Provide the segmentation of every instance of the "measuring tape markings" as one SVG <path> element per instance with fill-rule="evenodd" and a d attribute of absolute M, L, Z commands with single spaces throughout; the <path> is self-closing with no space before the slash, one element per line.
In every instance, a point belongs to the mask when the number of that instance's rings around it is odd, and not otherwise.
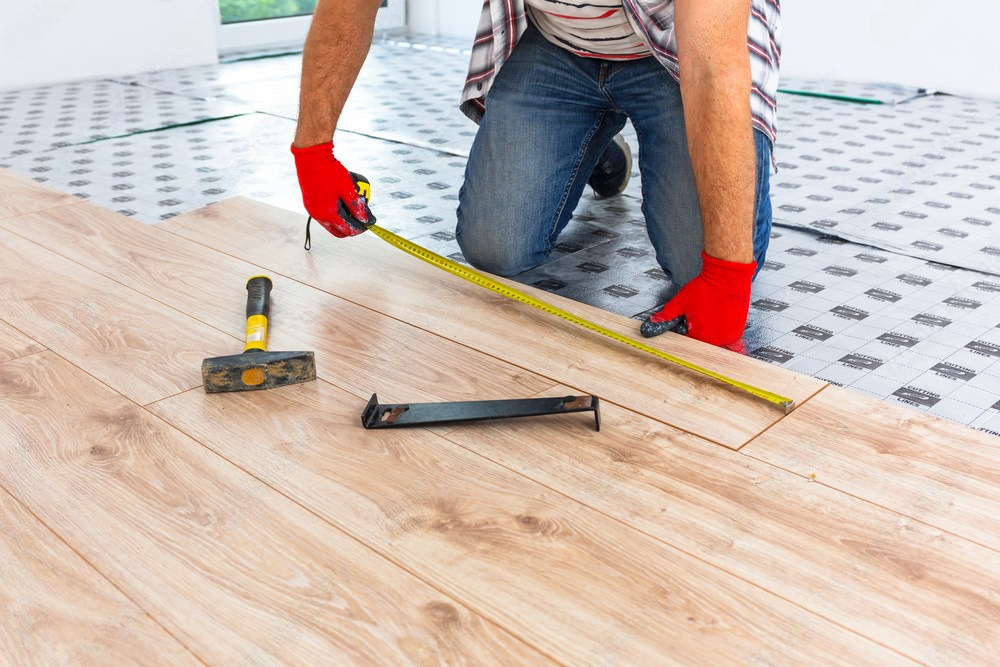
<path fill-rule="evenodd" d="M 734 379 L 662 351 L 656 348 L 613 331 L 495 280 L 475 270 L 461 265 L 372 223 L 368 229 L 387 242 L 409 254 L 459 277 L 507 297 L 638 350 L 644 352 L 744 391 L 783 408 L 787 414 L 794 406 L 795 400 Z"/>

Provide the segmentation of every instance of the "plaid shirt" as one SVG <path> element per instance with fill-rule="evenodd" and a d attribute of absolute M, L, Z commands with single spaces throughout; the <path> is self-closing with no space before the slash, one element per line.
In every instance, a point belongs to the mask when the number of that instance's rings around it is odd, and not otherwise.
<path fill-rule="evenodd" d="M 485 0 L 475 41 L 473 45 L 469 71 L 461 101 L 461 111 L 478 123 L 485 110 L 485 99 L 495 77 L 503 64 L 510 56 L 517 42 L 528 26 L 524 0 Z M 776 98 L 780 52 L 780 0 L 752 0 L 748 27 L 748 48 L 751 61 L 752 85 L 750 102 L 754 126 L 764 132 L 773 142 L 776 138 Z M 649 47 L 651 52 L 675 79 L 679 80 L 679 65 L 674 27 L 674 8 L 672 0 L 623 0 L 623 5 L 641 31 L 639 36 Z"/>

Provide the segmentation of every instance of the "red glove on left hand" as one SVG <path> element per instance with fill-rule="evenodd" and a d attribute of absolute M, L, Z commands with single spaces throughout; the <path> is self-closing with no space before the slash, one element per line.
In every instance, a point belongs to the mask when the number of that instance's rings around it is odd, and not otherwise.
<path fill-rule="evenodd" d="M 357 187 L 350 173 L 334 156 L 332 141 L 306 148 L 290 147 L 294 156 L 297 174 L 305 208 L 311 217 L 336 237 L 342 238 L 362 233 L 376 220 L 365 200 L 358 194 Z"/>
<path fill-rule="evenodd" d="M 757 267 L 755 261 L 747 264 L 719 260 L 702 252 L 703 266 L 702 273 L 686 285 L 659 311 L 642 324 L 641 333 L 646 337 L 655 336 L 679 326 L 681 317 L 685 317 L 688 336 L 718 346 L 729 345 L 739 340 L 743 333 L 748 314 L 752 280 Z"/>

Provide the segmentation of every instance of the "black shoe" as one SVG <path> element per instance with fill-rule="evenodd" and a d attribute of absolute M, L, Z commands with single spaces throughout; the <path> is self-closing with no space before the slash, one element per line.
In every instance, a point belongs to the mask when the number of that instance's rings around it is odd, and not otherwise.
<path fill-rule="evenodd" d="M 621 194 L 626 188 L 630 178 L 632 166 L 632 153 L 623 136 L 619 133 L 606 148 L 588 180 L 588 184 L 592 187 L 598 199 L 608 198 Z"/>

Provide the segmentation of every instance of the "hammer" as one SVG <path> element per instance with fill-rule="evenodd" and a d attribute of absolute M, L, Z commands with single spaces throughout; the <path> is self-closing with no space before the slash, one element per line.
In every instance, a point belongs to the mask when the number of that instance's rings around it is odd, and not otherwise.
<path fill-rule="evenodd" d="M 265 350 L 272 281 L 268 276 L 252 276 L 245 285 L 248 293 L 246 311 L 246 341 L 244 353 L 204 359 L 202 363 L 202 372 L 205 391 L 211 393 L 268 389 L 317 379 L 314 352 L 271 352 Z"/>

